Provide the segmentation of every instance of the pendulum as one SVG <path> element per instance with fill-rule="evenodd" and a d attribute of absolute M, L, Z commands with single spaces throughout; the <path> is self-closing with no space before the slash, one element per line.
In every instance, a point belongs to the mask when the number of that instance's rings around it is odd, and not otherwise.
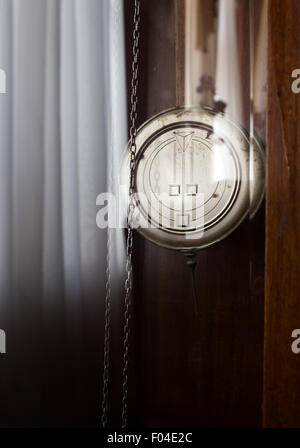
<path fill-rule="evenodd" d="M 149 120 L 138 129 L 136 139 L 136 162 L 134 180 L 134 194 L 135 206 L 133 216 L 134 226 L 145 238 L 163 247 L 185 251 L 197 250 L 208 247 L 223 239 L 236 229 L 246 216 L 254 214 L 262 200 L 264 193 L 264 155 L 262 146 L 257 139 L 253 139 L 253 173 L 250 177 L 249 147 L 250 143 L 248 135 L 242 128 L 222 114 L 208 108 L 178 107 L 160 113 Z M 130 150 L 128 149 L 123 169 L 123 181 L 128 187 L 130 176 Z"/>

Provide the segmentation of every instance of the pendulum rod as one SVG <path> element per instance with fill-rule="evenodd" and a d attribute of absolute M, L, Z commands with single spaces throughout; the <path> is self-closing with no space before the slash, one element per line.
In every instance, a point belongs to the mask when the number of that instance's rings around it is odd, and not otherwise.
<path fill-rule="evenodd" d="M 186 257 L 187 258 L 186 262 L 186 266 L 190 268 L 191 269 L 192 279 L 192 286 L 194 303 L 195 315 L 198 316 L 199 312 L 198 298 L 196 284 L 196 280 L 195 271 L 197 264 L 196 260 L 195 259 L 196 255 L 196 251 L 194 250 L 183 250 L 182 252 Z"/>

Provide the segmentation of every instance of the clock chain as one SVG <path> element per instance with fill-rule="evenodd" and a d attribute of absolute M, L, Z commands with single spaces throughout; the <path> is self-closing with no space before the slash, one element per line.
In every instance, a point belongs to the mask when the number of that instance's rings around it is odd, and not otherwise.
<path fill-rule="evenodd" d="M 129 203 L 127 213 L 127 224 L 128 228 L 126 246 L 126 271 L 127 277 L 125 281 L 125 297 L 124 328 L 123 353 L 123 373 L 122 396 L 122 428 L 127 427 L 128 411 L 128 372 L 129 350 L 129 346 L 131 307 L 132 285 L 132 260 L 133 238 L 133 215 L 135 207 L 134 196 L 135 171 L 136 165 L 136 146 L 137 124 L 137 109 L 138 97 L 137 93 L 138 81 L 138 71 L 139 67 L 138 62 L 140 30 L 139 32 L 140 16 L 140 0 L 135 0 L 134 11 L 133 49 L 132 50 L 133 57 L 132 68 L 131 95 L 130 101 L 131 105 L 130 120 L 130 175 L 129 198 Z"/>
<path fill-rule="evenodd" d="M 130 101 L 131 106 L 130 117 L 130 128 L 129 132 L 130 138 L 129 144 L 130 150 L 130 173 L 129 202 L 127 212 L 127 221 L 126 256 L 126 263 L 125 298 L 124 302 L 125 308 L 124 315 L 123 358 L 122 383 L 122 428 L 127 427 L 128 413 L 128 376 L 129 354 L 130 322 L 132 287 L 132 261 L 133 239 L 133 215 L 135 207 L 134 196 L 134 190 L 136 159 L 137 112 L 138 94 L 137 96 L 138 78 L 138 70 L 139 40 L 140 34 L 139 30 L 140 18 L 140 0 L 134 0 L 134 18 L 133 41 L 133 47 L 132 52 L 133 56 L 132 69 L 131 94 Z M 108 229 L 107 239 L 106 274 L 105 320 L 104 339 L 103 385 L 102 392 L 102 410 L 101 423 L 103 428 L 107 428 L 108 418 L 109 378 L 110 354 L 110 330 L 111 286 L 110 265 L 111 239 L 110 230 Z"/>

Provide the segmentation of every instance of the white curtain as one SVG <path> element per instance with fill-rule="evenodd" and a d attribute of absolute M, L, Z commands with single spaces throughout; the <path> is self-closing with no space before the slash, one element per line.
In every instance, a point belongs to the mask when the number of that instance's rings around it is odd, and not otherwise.
<path fill-rule="evenodd" d="M 61 343 L 54 338 L 57 331 L 78 339 L 78 345 L 84 344 L 79 336 L 90 328 L 88 339 L 96 338 L 94 350 L 99 349 L 98 359 L 91 363 L 100 382 L 103 326 L 103 304 L 105 295 L 106 231 L 96 228 L 96 198 L 99 193 L 115 188 L 122 153 L 125 147 L 127 123 L 125 81 L 124 38 L 122 0 L 0 0 L 0 68 L 5 70 L 7 80 L 6 93 L 0 96 L 0 328 L 6 330 L 8 366 L 1 379 L 1 387 L 15 396 L 15 407 L 23 409 L 25 400 L 38 411 L 43 404 L 43 391 L 47 386 L 40 372 L 33 364 L 42 362 L 46 356 L 40 335 L 49 329 L 48 347 L 54 353 L 60 350 L 62 358 L 69 355 L 57 346 Z M 124 247 L 121 230 L 112 232 L 111 267 L 114 273 L 114 285 L 118 291 L 122 283 Z M 22 373 L 16 373 L 9 359 L 14 359 L 18 369 L 22 365 Z M 95 404 L 100 400 L 99 390 L 95 390 Z M 22 418 L 22 412 L 18 411 L 14 419 Z M 82 350 L 90 350 L 85 344 Z"/>

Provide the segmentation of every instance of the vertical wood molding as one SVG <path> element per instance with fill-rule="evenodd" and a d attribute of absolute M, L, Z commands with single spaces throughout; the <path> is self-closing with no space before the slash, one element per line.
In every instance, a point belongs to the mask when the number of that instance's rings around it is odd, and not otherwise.
<path fill-rule="evenodd" d="M 291 73 L 296 68 L 300 68 L 300 2 L 293 0 L 268 0 L 268 107 L 267 130 L 267 181 L 266 204 L 266 277 L 264 387 L 263 423 L 265 427 L 300 427 L 300 355 L 293 354 L 291 350 L 291 334 L 293 329 L 300 328 L 300 199 L 300 95 L 293 94 L 291 90 Z"/>

